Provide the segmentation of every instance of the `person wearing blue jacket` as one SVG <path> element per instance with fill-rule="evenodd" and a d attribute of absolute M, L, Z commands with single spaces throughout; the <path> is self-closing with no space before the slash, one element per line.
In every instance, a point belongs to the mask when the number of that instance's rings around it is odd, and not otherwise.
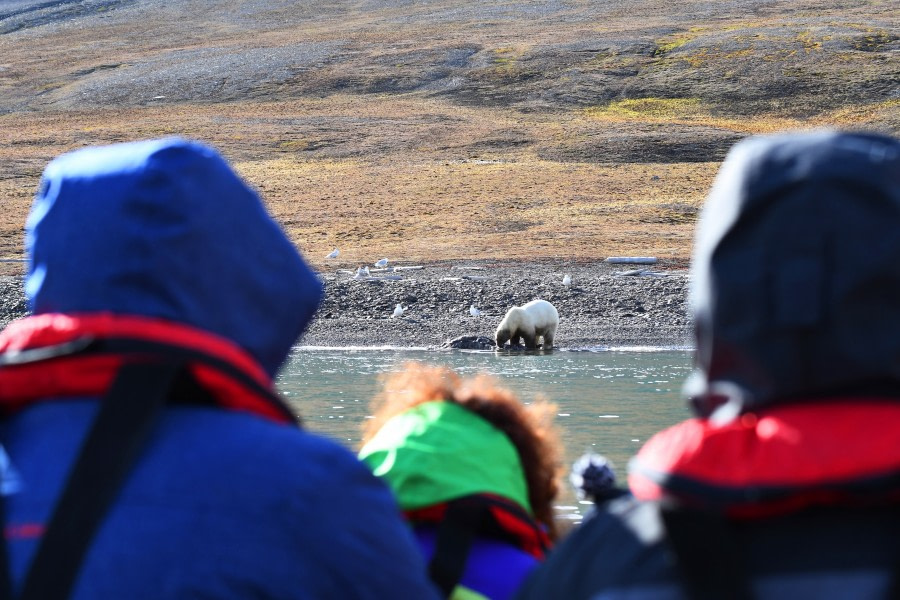
<path fill-rule="evenodd" d="M 733 147 L 721 168 L 699 220 L 691 269 L 691 305 L 696 337 L 695 372 L 684 388 L 695 416 L 657 434 L 644 445 L 630 465 L 629 486 L 635 497 L 613 500 L 592 514 L 538 569 L 517 598 L 616 599 L 704 599 L 897 598 L 900 587 L 900 520 L 900 221 L 900 139 L 869 133 L 819 131 L 750 138 Z"/>
<path fill-rule="evenodd" d="M 61 156 L 47 166 L 25 230 L 30 263 L 25 285 L 33 315 L 10 324 L 0 335 L 0 491 L 7 549 L 0 553 L 0 598 L 436 598 L 417 548 L 388 489 L 345 448 L 302 430 L 290 408 L 274 393 L 273 378 L 320 303 L 322 286 L 253 193 L 214 150 L 197 143 L 174 138 L 84 149 Z"/>

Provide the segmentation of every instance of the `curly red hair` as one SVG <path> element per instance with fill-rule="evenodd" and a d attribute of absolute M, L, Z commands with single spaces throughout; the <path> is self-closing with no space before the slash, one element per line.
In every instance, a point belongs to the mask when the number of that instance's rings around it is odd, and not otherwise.
<path fill-rule="evenodd" d="M 383 386 L 372 402 L 374 417 L 365 421 L 361 445 L 365 445 L 390 418 L 422 403 L 441 400 L 454 402 L 475 413 L 506 434 L 518 452 L 523 468 L 528 490 L 529 500 L 537 520 L 545 525 L 552 540 L 558 538 L 552 504 L 559 492 L 562 450 L 557 429 L 553 423 L 557 406 L 544 400 L 525 405 L 509 390 L 500 386 L 495 378 L 485 375 L 463 379 L 449 368 L 409 362 L 398 372 L 382 377 Z"/>

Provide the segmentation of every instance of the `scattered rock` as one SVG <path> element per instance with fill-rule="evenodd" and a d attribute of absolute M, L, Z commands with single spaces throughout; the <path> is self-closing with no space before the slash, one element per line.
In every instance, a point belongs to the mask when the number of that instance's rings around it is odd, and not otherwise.
<path fill-rule="evenodd" d="M 4 327 L 11 321 L 21 317 L 26 316 L 28 312 L 27 301 L 23 288 L 23 281 L 21 276 L 0 276 L 0 327 Z"/>
<path fill-rule="evenodd" d="M 445 342 L 439 347 L 442 349 L 456 349 L 479 350 L 491 350 L 496 347 L 496 343 L 491 339 L 484 336 L 471 336 L 461 336 Z"/>
<path fill-rule="evenodd" d="M 481 281 L 462 280 L 446 281 L 447 277 L 459 268 L 450 261 L 430 263 L 418 271 L 417 279 L 396 285 L 365 289 L 346 278 L 325 281 L 326 293 L 320 312 L 300 341 L 304 345 L 344 346 L 385 344 L 390 346 L 439 348 L 462 332 L 491 339 L 502 316 L 510 306 L 521 305 L 536 298 L 551 300 L 560 313 L 560 324 L 554 344 L 560 349 L 630 346 L 690 346 L 691 328 L 686 305 L 688 274 L 683 262 L 661 260 L 658 266 L 667 272 L 667 277 L 616 277 L 617 266 L 600 261 L 544 261 L 485 260 L 467 262 L 468 267 L 477 266 L 488 279 Z M 398 301 L 408 305 L 416 321 L 365 317 L 389 315 Z M 476 304 L 485 314 L 475 321 L 464 308 Z M 558 284 L 566 272 L 579 286 L 565 287 Z M 334 318 L 321 318 L 330 312 Z"/>

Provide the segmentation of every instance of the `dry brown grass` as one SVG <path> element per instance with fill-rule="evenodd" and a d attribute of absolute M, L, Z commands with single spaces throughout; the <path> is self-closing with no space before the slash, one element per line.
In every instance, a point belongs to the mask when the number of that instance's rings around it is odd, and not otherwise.
<path fill-rule="evenodd" d="M 694 218 L 717 169 L 717 163 L 607 164 L 543 160 L 534 149 L 544 143 L 561 143 L 583 136 L 585 128 L 634 127 L 661 120 L 703 122 L 745 133 L 811 126 L 797 121 L 759 119 L 755 122 L 715 119 L 700 112 L 694 103 L 643 102 L 547 118 L 494 109 L 463 108 L 430 100 L 345 96 L 319 100 L 109 110 L 100 112 L 24 114 L 0 116 L 0 127 L 9 141 L 0 148 L 0 161 L 7 166 L 0 176 L 0 192 L 5 208 L 0 219 L 0 256 L 20 255 L 24 219 L 44 163 L 62 152 L 87 145 L 177 134 L 205 141 L 220 149 L 262 196 L 275 217 L 313 264 L 322 265 L 324 255 L 336 246 L 343 250 L 339 264 L 367 264 L 381 257 L 414 262 L 450 259 L 599 260 L 611 255 L 651 255 L 682 260 L 689 257 Z M 350 122 L 347 140 L 331 143 L 332 133 L 319 127 L 283 123 L 313 117 Z M 536 143 L 524 147 L 478 149 L 477 140 L 491 140 L 511 132 Z M 867 116 L 861 111 L 843 111 L 833 119 L 848 122 Z"/>
<path fill-rule="evenodd" d="M 342 248 L 341 263 L 369 263 L 383 256 L 410 261 L 498 258 L 596 260 L 611 255 L 646 254 L 684 259 L 689 252 L 693 218 L 691 209 L 666 218 L 669 205 L 699 206 L 717 166 L 711 163 L 609 165 L 544 161 L 532 150 L 504 149 L 472 151 L 472 140 L 487 139 L 514 128 L 530 140 L 573 137 L 573 116 L 552 121 L 493 110 L 463 109 L 430 101 L 345 97 L 326 100 L 111 111 L 8 116 L 0 118 L 0 126 L 13 140 L 0 149 L 0 161 L 17 163 L 0 181 L 0 193 L 6 205 L 0 225 L 0 251 L 4 257 L 19 254 L 24 218 L 44 163 L 59 153 L 86 145 L 174 134 L 200 139 L 219 148 L 262 196 L 276 219 L 315 265 L 334 247 Z M 280 120 L 324 115 L 332 119 L 374 120 L 371 124 L 357 124 L 357 139 L 334 151 L 337 156 L 309 156 L 308 148 L 321 142 L 322 131 L 283 131 Z M 389 151 L 377 150 L 387 139 L 394 148 Z M 450 124 L 433 125 L 437 115 Z M 394 130 L 383 130 L 388 121 L 395 121 Z M 411 143 L 397 143 L 405 135 Z"/>

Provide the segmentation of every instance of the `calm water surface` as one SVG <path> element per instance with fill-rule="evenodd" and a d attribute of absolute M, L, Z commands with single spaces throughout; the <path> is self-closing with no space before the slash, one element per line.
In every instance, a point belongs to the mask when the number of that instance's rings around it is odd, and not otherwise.
<path fill-rule="evenodd" d="M 496 375 L 526 403 L 541 395 L 558 404 L 558 421 L 565 446 L 567 465 L 588 449 L 603 454 L 614 462 L 620 481 L 624 480 L 627 461 L 652 434 L 687 417 L 689 413 L 680 397 L 681 386 L 690 371 L 691 355 L 687 350 L 630 349 L 593 351 L 566 351 L 532 355 L 455 351 L 444 352 L 398 349 L 330 349 L 297 347 L 277 380 L 278 388 L 302 417 L 307 429 L 327 435 L 356 451 L 360 436 L 361 426 L 367 415 L 369 401 L 379 389 L 379 374 L 398 370 L 404 362 L 412 360 L 449 366 L 464 376 L 485 372 Z M 560 512 L 572 511 L 570 518 L 577 520 L 582 511 L 566 485 L 567 492 L 561 500 Z"/>

